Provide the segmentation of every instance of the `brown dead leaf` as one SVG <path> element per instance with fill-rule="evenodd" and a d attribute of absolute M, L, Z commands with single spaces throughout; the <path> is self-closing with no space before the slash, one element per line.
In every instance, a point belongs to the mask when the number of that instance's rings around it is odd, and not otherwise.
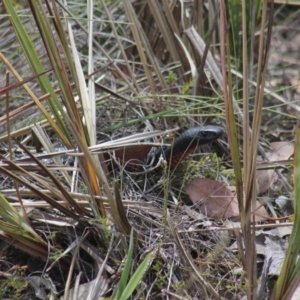
<path fill-rule="evenodd" d="M 228 187 L 221 183 L 211 179 L 196 178 L 187 186 L 186 191 L 189 197 L 194 204 L 198 203 L 201 204 L 197 207 L 200 212 L 212 218 L 221 219 L 226 219 L 239 216 L 238 201 L 236 197 L 236 190 L 234 186 Z M 257 207 L 259 207 L 256 213 L 256 221 L 261 221 L 267 219 L 268 215 L 265 209 L 257 202 Z"/>
<path fill-rule="evenodd" d="M 296 78 L 290 80 L 291 84 L 292 85 L 293 85 L 296 90 L 297 93 L 300 94 L 300 81 Z"/>
<path fill-rule="evenodd" d="M 270 144 L 271 148 L 271 152 L 266 153 L 268 158 L 270 162 L 276 162 L 282 160 L 286 160 L 290 158 L 290 156 L 292 156 L 294 152 L 294 146 L 292 143 L 288 142 L 274 142 Z M 263 193 L 267 191 L 270 187 L 278 178 L 278 176 L 274 169 L 270 169 L 266 170 L 259 170 L 256 172 L 256 176 L 258 185 L 258 194 Z M 263 162 L 262 156 L 258 156 L 257 158 L 257 162 L 259 163 Z M 283 169 L 278 169 L 281 173 Z"/>

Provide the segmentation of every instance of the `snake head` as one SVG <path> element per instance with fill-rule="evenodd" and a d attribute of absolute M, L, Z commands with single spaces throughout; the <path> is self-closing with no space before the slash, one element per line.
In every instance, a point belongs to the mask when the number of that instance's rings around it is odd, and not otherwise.
<path fill-rule="evenodd" d="M 190 129 L 186 131 L 182 134 L 184 138 L 184 139 L 188 139 L 193 140 L 200 146 L 214 141 L 221 137 L 223 135 L 223 131 L 220 127 L 212 125 L 205 125 L 207 126 L 195 127 Z"/>
<path fill-rule="evenodd" d="M 204 126 L 191 128 L 185 131 L 181 134 L 179 136 L 175 141 L 171 147 L 164 148 L 157 151 L 155 155 L 156 161 L 158 161 L 159 157 L 163 156 L 168 163 L 169 161 L 171 165 L 174 166 L 176 165 L 191 153 L 195 151 L 198 147 L 207 144 L 216 140 L 222 136 L 223 131 L 220 127 L 212 125 L 208 125 Z"/>

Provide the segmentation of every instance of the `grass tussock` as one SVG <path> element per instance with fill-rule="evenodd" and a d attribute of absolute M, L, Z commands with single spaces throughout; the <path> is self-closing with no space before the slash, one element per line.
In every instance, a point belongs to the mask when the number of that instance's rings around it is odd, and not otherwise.
<path fill-rule="evenodd" d="M 269 194 L 259 195 L 256 174 L 258 153 L 268 162 L 268 143 L 281 140 L 292 141 L 298 113 L 297 90 L 299 83 L 290 80 L 285 84 L 278 79 L 278 38 L 290 40 L 281 32 L 283 24 L 297 24 L 297 14 L 289 14 L 291 8 L 263 1 L 236 3 L 232 1 L 108 1 L 82 2 L 29 1 L 24 4 L 4 0 L 1 14 L 0 75 L 0 175 L 1 179 L 0 214 L 1 263 L 0 268 L 1 298 L 16 296 L 12 299 L 71 299 L 76 292 L 79 299 L 163 299 L 167 297 L 177 299 L 289 299 L 299 284 L 298 244 L 299 206 L 295 200 L 293 227 L 281 274 L 273 282 L 260 258 L 265 256 L 259 250 L 253 211 L 258 198 L 263 195 L 271 202 L 280 194 L 297 199 L 298 158 L 295 154 L 293 183 L 291 179 L 291 161 L 285 160 L 285 172 L 276 171 L 282 185 L 274 193 L 274 187 L 268 188 Z M 210 218 L 200 212 L 187 196 L 185 188 L 195 177 L 208 178 L 235 187 L 239 213 L 236 221 Z M 224 136 L 211 144 L 201 147 L 184 162 L 171 168 L 163 159 L 151 164 L 157 150 L 171 144 L 186 129 L 211 123 L 224 129 Z M 284 214 L 277 206 L 266 207 L 277 215 L 267 221 L 275 227 L 287 220 L 278 218 Z M 283 97 L 292 89 L 295 97 L 288 101 Z M 139 169 L 129 168 L 133 159 L 138 161 Z M 294 75 L 293 63 L 287 71 Z M 299 142 L 297 126 L 295 148 Z"/>

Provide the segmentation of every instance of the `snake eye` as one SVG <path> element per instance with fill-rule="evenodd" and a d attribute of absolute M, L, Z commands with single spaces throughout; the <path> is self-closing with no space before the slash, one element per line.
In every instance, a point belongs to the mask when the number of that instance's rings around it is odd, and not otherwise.
<path fill-rule="evenodd" d="M 206 140 L 210 140 L 220 136 L 220 133 L 216 131 L 212 130 L 208 130 L 206 131 L 202 131 L 201 133 L 201 137 L 204 141 Z"/>
<path fill-rule="evenodd" d="M 214 132 L 206 131 L 204 131 L 201 133 L 203 138 L 207 138 L 213 136 L 214 136 Z"/>

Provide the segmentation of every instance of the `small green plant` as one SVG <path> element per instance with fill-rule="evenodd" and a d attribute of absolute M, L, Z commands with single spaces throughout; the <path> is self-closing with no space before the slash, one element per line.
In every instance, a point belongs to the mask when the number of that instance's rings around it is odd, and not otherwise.
<path fill-rule="evenodd" d="M 181 89 L 181 94 L 186 95 L 184 94 L 189 94 L 192 87 L 194 83 L 194 81 L 192 78 L 191 80 L 185 83 L 184 84 Z"/>
<path fill-rule="evenodd" d="M 176 81 L 177 77 L 175 73 L 171 71 L 168 73 L 167 79 L 167 83 L 171 85 L 172 84 Z"/>
<path fill-rule="evenodd" d="M 14 277 L 11 277 L 6 280 L 1 280 L 0 283 L 0 298 L 2 299 L 7 297 L 8 295 L 10 299 L 11 299 L 15 300 L 20 299 L 22 294 L 25 292 L 28 287 L 28 283 L 25 281 L 21 279 L 16 276 L 12 276 Z"/>
<path fill-rule="evenodd" d="M 165 287 L 167 282 L 167 278 L 169 277 L 169 272 L 163 275 L 162 273 L 163 263 L 161 260 L 155 260 L 155 262 L 153 264 L 151 269 L 153 270 L 156 277 L 156 279 L 155 286 L 159 289 L 161 289 Z"/>
<path fill-rule="evenodd" d="M 161 273 L 159 277 L 157 277 L 157 279 L 155 283 L 155 286 L 159 289 L 161 290 L 162 289 L 166 286 L 168 281 L 169 273 L 167 273 L 163 275 Z"/>
<path fill-rule="evenodd" d="M 102 226 L 101 227 L 101 232 L 103 236 L 104 240 L 104 241 L 108 243 L 111 237 L 111 232 L 107 225 L 107 220 L 106 220 L 102 218 L 100 218 L 100 222 Z"/>
<path fill-rule="evenodd" d="M 53 247 L 52 250 L 52 251 L 49 258 L 54 261 L 57 260 L 62 257 L 63 253 L 63 250 L 58 249 Z"/>

